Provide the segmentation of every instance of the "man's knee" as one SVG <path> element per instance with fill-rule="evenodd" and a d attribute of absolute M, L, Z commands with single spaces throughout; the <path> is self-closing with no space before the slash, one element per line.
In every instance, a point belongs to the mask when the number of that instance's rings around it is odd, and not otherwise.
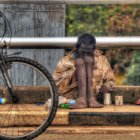
<path fill-rule="evenodd" d="M 80 67 L 82 68 L 85 67 L 85 64 L 83 59 L 81 58 L 79 58 L 75 60 L 75 65 L 74 63 L 75 67 L 81 68 Z"/>
<path fill-rule="evenodd" d="M 84 59 L 85 64 L 88 64 L 92 65 L 93 63 L 93 58 L 88 56 L 87 55 Z"/>

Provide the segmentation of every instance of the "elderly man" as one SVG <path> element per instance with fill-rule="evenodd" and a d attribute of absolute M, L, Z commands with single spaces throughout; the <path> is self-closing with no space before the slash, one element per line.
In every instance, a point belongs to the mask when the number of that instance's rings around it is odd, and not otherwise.
<path fill-rule="evenodd" d="M 68 54 L 61 59 L 58 63 L 55 71 L 54 72 L 53 77 L 55 80 L 58 90 L 59 95 L 63 96 L 67 98 L 76 99 L 76 104 L 71 106 L 71 108 L 75 109 L 86 108 L 88 107 L 93 108 L 99 108 L 104 106 L 96 100 L 99 92 L 103 94 L 107 92 L 114 87 L 114 82 L 115 84 L 113 72 L 108 61 L 106 57 L 102 55 L 102 53 L 100 50 L 96 49 L 96 42 L 95 37 L 90 34 L 86 33 L 84 33 L 78 37 L 78 41 L 76 45 L 76 49 L 73 50 Z"/>

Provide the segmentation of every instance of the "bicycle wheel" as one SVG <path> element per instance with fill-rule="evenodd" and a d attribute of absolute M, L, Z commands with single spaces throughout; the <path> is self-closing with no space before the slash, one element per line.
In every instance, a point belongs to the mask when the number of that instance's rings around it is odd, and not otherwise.
<path fill-rule="evenodd" d="M 57 90 L 54 82 L 53 79 L 49 73 L 43 66 L 32 60 L 26 58 L 18 57 L 10 57 L 5 59 L 6 65 L 8 65 L 8 73 L 12 83 L 13 87 L 14 95 L 18 96 L 18 101 L 17 103 L 13 103 L 9 93 L 7 89 L 8 89 L 2 76 L 2 72 L 0 75 L 0 95 L 1 97 L 6 99 L 6 103 L 2 104 L 0 104 L 0 139 L 13 140 L 28 140 L 33 138 L 37 136 L 43 132 L 52 122 L 55 116 L 57 109 L 58 101 L 57 94 Z M 46 107 L 45 104 L 48 99 L 51 99 L 50 107 Z"/>

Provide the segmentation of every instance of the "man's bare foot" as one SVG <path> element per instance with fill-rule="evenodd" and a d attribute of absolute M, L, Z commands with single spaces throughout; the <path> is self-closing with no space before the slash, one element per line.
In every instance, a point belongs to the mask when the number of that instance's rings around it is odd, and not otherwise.
<path fill-rule="evenodd" d="M 89 98 L 89 108 L 100 108 L 104 107 L 104 105 L 99 103 L 98 100 L 97 102 L 95 98 L 91 98 L 90 100 Z"/>
<path fill-rule="evenodd" d="M 78 109 L 87 108 L 87 104 L 86 100 L 82 98 L 79 98 L 76 100 L 76 104 L 70 106 L 70 109 Z"/>
<path fill-rule="evenodd" d="M 135 104 L 140 105 L 140 99 L 138 99 L 135 103 Z"/>

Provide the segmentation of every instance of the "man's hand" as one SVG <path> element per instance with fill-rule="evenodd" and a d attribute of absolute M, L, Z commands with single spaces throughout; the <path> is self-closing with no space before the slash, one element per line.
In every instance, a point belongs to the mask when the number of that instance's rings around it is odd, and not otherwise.
<path fill-rule="evenodd" d="M 107 93 L 109 90 L 107 87 L 103 86 L 102 86 L 99 91 L 101 93 Z"/>
<path fill-rule="evenodd" d="M 71 77 L 70 83 L 76 82 L 77 80 L 77 72 L 76 69 L 72 75 L 72 79 Z"/>

